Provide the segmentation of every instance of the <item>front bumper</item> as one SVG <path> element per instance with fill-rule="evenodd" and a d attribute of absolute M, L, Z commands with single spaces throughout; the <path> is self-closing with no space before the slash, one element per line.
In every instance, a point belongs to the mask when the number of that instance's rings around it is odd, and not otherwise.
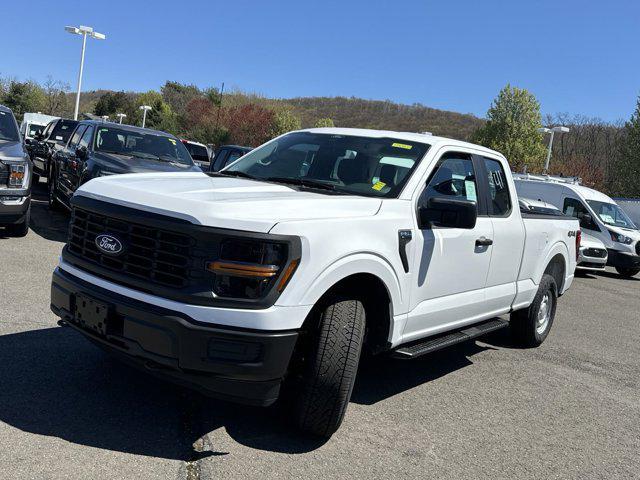
<path fill-rule="evenodd" d="M 12 224 L 21 222 L 29 208 L 31 200 L 30 194 L 24 190 L 16 190 L 0 189 L 0 225 Z"/>
<path fill-rule="evenodd" d="M 608 249 L 608 258 L 607 265 L 614 267 L 627 268 L 640 268 L 640 256 L 634 254 L 630 252 L 623 252 L 616 250 Z"/>
<path fill-rule="evenodd" d="M 240 403 L 266 406 L 276 401 L 298 337 L 298 331 L 261 331 L 217 326 L 196 321 L 182 313 L 135 300 L 106 290 L 84 281 L 60 269 L 53 273 L 51 292 L 51 310 L 67 324 L 127 363 L 173 382 L 199 390 L 208 395 Z M 84 327 L 76 318 L 76 300 L 78 295 L 87 296 L 108 306 L 106 332 L 102 334 Z"/>

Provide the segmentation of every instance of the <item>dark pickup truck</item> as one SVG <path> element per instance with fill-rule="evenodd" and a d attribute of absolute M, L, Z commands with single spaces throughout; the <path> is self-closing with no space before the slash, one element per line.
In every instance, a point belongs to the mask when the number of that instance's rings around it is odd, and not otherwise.
<path fill-rule="evenodd" d="M 47 178 L 49 174 L 49 170 L 51 159 L 55 153 L 64 147 L 68 141 L 78 122 L 73 120 L 61 118 L 51 121 L 42 132 L 37 134 L 32 140 L 28 141 L 26 147 L 30 155 L 33 164 L 34 176 L 34 184 L 38 182 L 40 176 Z"/>
<path fill-rule="evenodd" d="M 4 227 L 9 234 L 15 236 L 24 236 L 28 233 L 30 213 L 31 185 L 31 176 L 32 172 L 30 159 L 21 138 L 16 120 L 11 110 L 0 104 L 0 226 Z"/>

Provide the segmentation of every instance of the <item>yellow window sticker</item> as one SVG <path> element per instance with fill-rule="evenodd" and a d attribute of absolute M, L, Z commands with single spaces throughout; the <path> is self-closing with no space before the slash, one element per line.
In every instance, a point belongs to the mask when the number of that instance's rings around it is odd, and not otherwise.
<path fill-rule="evenodd" d="M 409 150 L 411 150 L 413 146 L 405 144 L 401 143 L 394 143 L 393 142 L 392 147 L 404 149 Z"/>
<path fill-rule="evenodd" d="M 175 140 L 171 138 L 166 138 L 175 146 L 176 144 L 176 140 Z"/>
<path fill-rule="evenodd" d="M 372 189 L 379 191 L 383 189 L 386 185 L 386 183 L 379 181 L 372 186 Z"/>

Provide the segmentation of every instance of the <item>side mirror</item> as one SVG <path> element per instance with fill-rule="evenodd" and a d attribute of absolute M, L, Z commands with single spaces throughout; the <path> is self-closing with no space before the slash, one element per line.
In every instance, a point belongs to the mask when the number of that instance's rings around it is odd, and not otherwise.
<path fill-rule="evenodd" d="M 88 157 L 88 150 L 86 147 L 82 146 L 83 147 L 78 147 L 75 152 L 77 158 L 84 160 Z"/>
<path fill-rule="evenodd" d="M 431 228 L 433 226 L 437 227 L 450 228 L 472 229 L 475 227 L 478 215 L 476 202 L 464 199 L 443 197 L 432 197 L 427 202 L 426 206 L 421 206 L 418 211 L 419 219 L 419 225 L 421 229 Z"/>
<path fill-rule="evenodd" d="M 584 228 L 593 229 L 593 225 L 594 223 L 593 218 L 590 214 L 580 213 L 578 216 L 579 222 L 581 227 Z"/>

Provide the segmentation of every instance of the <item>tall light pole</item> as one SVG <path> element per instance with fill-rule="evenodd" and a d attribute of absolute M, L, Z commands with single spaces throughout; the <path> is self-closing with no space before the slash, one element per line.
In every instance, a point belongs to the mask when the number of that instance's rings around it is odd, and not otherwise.
<path fill-rule="evenodd" d="M 122 123 L 123 118 L 127 117 L 127 115 L 123 113 L 117 113 L 116 115 L 119 119 L 119 124 L 123 124 Z"/>
<path fill-rule="evenodd" d="M 547 155 L 545 163 L 544 171 L 545 175 L 548 171 L 552 152 L 552 148 L 554 139 L 554 133 L 567 133 L 571 130 L 567 127 L 563 126 L 558 126 L 550 128 L 543 127 L 538 129 L 539 132 L 544 134 L 549 133 L 551 134 L 550 140 L 549 142 Z"/>
<path fill-rule="evenodd" d="M 152 107 L 147 105 L 143 105 L 138 108 L 143 111 L 142 128 L 146 127 L 145 126 L 146 118 L 147 111 L 152 110 Z"/>
<path fill-rule="evenodd" d="M 105 35 L 94 31 L 92 27 L 82 26 L 77 27 L 65 26 L 65 30 L 70 33 L 83 36 L 81 58 L 78 79 L 78 86 L 75 105 L 74 116 L 74 120 L 78 120 L 78 115 L 82 81 L 83 67 L 85 54 L 87 34 L 88 35 L 98 40 L 102 40 L 107 39 Z"/>

